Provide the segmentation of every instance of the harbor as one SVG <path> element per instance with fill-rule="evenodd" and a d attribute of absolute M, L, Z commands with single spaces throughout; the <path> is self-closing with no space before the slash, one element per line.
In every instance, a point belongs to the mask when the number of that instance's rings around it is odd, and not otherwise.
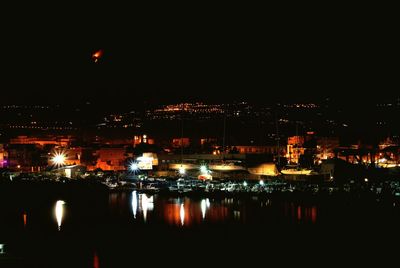
<path fill-rule="evenodd" d="M 228 257 L 237 250 L 249 257 L 267 250 L 271 255 L 270 260 L 289 254 L 304 256 L 311 253 L 324 255 L 327 249 L 333 250 L 335 243 L 354 237 L 358 238 L 343 247 L 349 251 L 353 246 L 363 247 L 362 241 L 378 243 L 388 236 L 395 238 L 397 234 L 396 229 L 400 221 L 400 184 L 394 181 L 381 184 L 366 182 L 361 184 L 355 183 L 349 185 L 292 183 L 273 181 L 260 184 L 239 182 L 216 182 L 214 191 L 209 191 L 191 181 L 173 181 L 151 179 L 140 181 L 136 188 L 110 189 L 103 183 L 89 180 L 64 181 L 26 180 L 0 183 L 0 211 L 3 215 L 0 221 L 0 233 L 2 249 L 0 253 L 0 263 L 18 265 L 27 263 L 45 267 L 91 267 L 96 262 L 102 267 L 124 267 L 131 259 L 131 251 L 144 259 L 150 259 L 156 255 L 165 258 L 179 253 L 179 260 L 188 260 L 203 250 Z M 282 247 L 289 244 L 303 247 L 282 251 Z M 265 245 L 261 250 L 253 239 L 261 240 Z M 233 259 L 219 256 L 224 263 L 232 263 Z M 205 264 L 209 262 L 207 258 L 198 261 Z M 208 182 L 200 182 L 206 186 Z"/>

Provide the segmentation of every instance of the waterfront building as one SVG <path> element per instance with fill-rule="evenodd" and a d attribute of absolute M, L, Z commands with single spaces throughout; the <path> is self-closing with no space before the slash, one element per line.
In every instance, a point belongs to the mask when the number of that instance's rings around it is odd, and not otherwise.
<path fill-rule="evenodd" d="M 8 154 L 6 150 L 4 149 L 4 145 L 2 144 L 0 144 L 0 168 L 3 168 L 7 166 L 7 158 Z"/>

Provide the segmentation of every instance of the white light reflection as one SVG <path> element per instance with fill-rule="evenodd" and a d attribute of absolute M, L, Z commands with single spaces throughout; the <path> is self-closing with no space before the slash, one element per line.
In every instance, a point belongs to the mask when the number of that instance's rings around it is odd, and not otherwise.
<path fill-rule="evenodd" d="M 131 202 L 133 215 L 136 220 L 136 218 L 138 207 L 138 200 L 137 193 L 138 192 L 134 191 L 132 193 L 132 200 Z"/>
<path fill-rule="evenodd" d="M 152 195 L 149 199 L 146 194 L 142 194 L 138 197 L 140 197 L 141 207 L 143 214 L 143 218 L 146 223 L 147 220 L 147 211 L 152 211 L 154 208 L 153 197 Z"/>
<path fill-rule="evenodd" d="M 181 224 L 183 227 L 184 223 L 185 215 L 184 204 L 181 204 L 180 209 L 180 216 Z"/>
<path fill-rule="evenodd" d="M 58 200 L 56 203 L 55 209 L 55 213 L 58 226 L 58 230 L 60 231 L 62 222 L 62 220 L 64 212 L 64 206 L 65 202 L 61 200 Z"/>
<path fill-rule="evenodd" d="M 208 209 L 210 206 L 210 201 L 208 197 L 206 200 L 206 205 Z"/>
<path fill-rule="evenodd" d="M 201 200 L 201 205 L 202 219 L 205 219 L 206 211 L 206 207 L 207 209 L 206 204 L 206 200 L 204 199 Z"/>
<path fill-rule="evenodd" d="M 234 218 L 235 220 L 239 220 L 241 216 L 241 215 L 240 211 L 236 210 L 234 210 Z"/>

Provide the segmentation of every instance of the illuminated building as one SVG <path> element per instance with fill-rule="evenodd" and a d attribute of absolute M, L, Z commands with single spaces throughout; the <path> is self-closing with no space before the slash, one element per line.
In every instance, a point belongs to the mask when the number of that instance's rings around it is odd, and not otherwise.
<path fill-rule="evenodd" d="M 244 146 L 240 145 L 238 146 L 234 146 L 239 153 L 242 154 L 274 154 L 272 155 L 278 154 L 278 147 L 277 146 L 273 146 L 251 145 L 246 145 Z M 280 152 L 279 153 L 282 154 L 283 152 L 282 153 L 283 148 L 280 148 Z"/>
<path fill-rule="evenodd" d="M 183 146 L 184 147 L 189 147 L 190 145 L 190 139 L 188 138 L 174 138 L 172 141 L 172 147 L 175 148 L 179 148 Z"/>
<path fill-rule="evenodd" d="M 200 141 L 200 145 L 202 146 L 209 145 L 213 145 L 217 144 L 217 139 L 215 138 L 201 138 Z"/>
<path fill-rule="evenodd" d="M 248 168 L 249 173 L 257 175 L 272 176 L 276 176 L 280 173 L 279 172 L 275 164 L 273 163 L 264 163 L 254 167 Z"/>
<path fill-rule="evenodd" d="M 388 147 L 393 146 L 398 146 L 398 144 L 392 140 L 393 139 L 389 137 L 387 138 L 383 141 L 379 143 L 379 149 L 382 150 Z"/>
<path fill-rule="evenodd" d="M 293 137 L 288 137 L 287 149 L 286 156 L 291 164 L 292 163 L 298 164 L 301 155 L 304 155 L 305 149 L 303 146 L 304 144 L 304 137 L 300 136 L 291 136 Z"/>
<path fill-rule="evenodd" d="M 304 137 L 302 136 L 290 136 L 292 137 L 288 137 L 288 143 L 286 144 L 291 145 L 298 145 L 302 146 L 304 143 Z"/>
<path fill-rule="evenodd" d="M 23 171 L 29 171 L 31 172 L 40 171 L 46 168 L 48 164 L 46 158 L 41 156 L 46 154 L 41 147 L 34 144 L 11 144 L 7 146 L 8 156 L 8 161 L 7 166 L 11 168 L 17 169 Z"/>
<path fill-rule="evenodd" d="M 318 137 L 316 140 L 317 147 L 316 154 L 316 158 L 319 160 L 323 160 L 327 159 L 334 158 L 335 154 L 334 149 L 338 148 L 340 144 L 339 143 L 339 138 L 335 137 Z"/>
<path fill-rule="evenodd" d="M 134 147 L 140 144 L 149 144 L 151 145 L 155 143 L 154 140 L 154 139 L 148 137 L 148 135 L 144 134 L 142 135 L 135 135 L 133 141 L 133 143 Z"/>
<path fill-rule="evenodd" d="M 7 155 L 8 157 L 7 151 L 4 150 L 4 147 L 1 143 L 0 145 L 0 168 L 3 168 L 7 166 Z"/>
<path fill-rule="evenodd" d="M 145 152 L 142 156 L 136 158 L 137 168 L 140 170 L 152 170 L 153 168 L 153 166 L 157 166 L 158 164 L 158 158 L 156 153 Z"/>
<path fill-rule="evenodd" d="M 55 154 L 61 154 L 64 156 L 62 165 L 70 166 L 71 165 L 81 165 L 82 148 L 78 148 L 60 149 L 61 148 L 58 149 L 52 153 L 50 153 L 48 161 L 49 166 L 55 165 L 53 164 L 54 160 L 53 159 Z"/>
<path fill-rule="evenodd" d="M 125 162 L 127 157 L 125 148 L 102 148 L 98 150 L 97 149 L 96 154 L 98 158 L 95 168 L 99 168 L 103 170 L 112 170 L 116 171 L 120 170 L 124 170 L 126 169 Z"/>
<path fill-rule="evenodd" d="M 39 137 L 19 136 L 18 137 L 10 139 L 10 144 L 34 144 L 42 146 L 49 145 L 54 145 L 64 147 L 68 147 L 73 139 L 71 136 L 66 137 L 60 136 L 55 136 Z"/>

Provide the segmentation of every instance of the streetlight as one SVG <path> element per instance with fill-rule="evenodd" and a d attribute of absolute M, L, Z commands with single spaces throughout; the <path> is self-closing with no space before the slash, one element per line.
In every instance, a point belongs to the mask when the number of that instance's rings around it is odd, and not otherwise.
<path fill-rule="evenodd" d="M 51 160 L 52 164 L 56 166 L 61 166 L 65 165 L 66 159 L 66 155 L 62 152 L 55 152 L 52 157 Z"/>
<path fill-rule="evenodd" d="M 134 163 L 131 163 L 129 167 L 130 171 L 134 172 L 138 171 L 139 167 L 138 169 L 138 164 L 136 162 L 132 162 Z"/>
<path fill-rule="evenodd" d="M 130 162 L 128 166 L 128 170 L 132 173 L 133 173 L 133 179 L 136 179 L 136 174 L 137 174 L 139 170 L 139 166 L 137 162 Z"/>
<path fill-rule="evenodd" d="M 200 172 L 203 174 L 207 174 L 208 172 L 207 167 L 205 165 L 201 165 L 200 168 Z"/>
<path fill-rule="evenodd" d="M 179 173 L 180 175 L 184 175 L 186 172 L 185 168 L 181 165 L 179 168 Z"/>

